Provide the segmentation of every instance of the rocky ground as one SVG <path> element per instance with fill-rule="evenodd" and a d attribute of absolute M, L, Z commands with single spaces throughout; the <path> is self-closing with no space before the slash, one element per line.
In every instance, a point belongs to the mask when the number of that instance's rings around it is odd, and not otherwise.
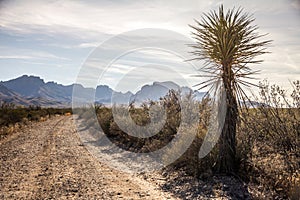
<path fill-rule="evenodd" d="M 33 124 L 19 132 L 13 134 L 0 141 L 0 199 L 173 199 L 170 193 L 161 191 L 160 188 L 136 176 L 120 172 L 110 168 L 94 159 L 81 143 L 73 123 L 72 117 L 60 116 L 46 121 Z"/>

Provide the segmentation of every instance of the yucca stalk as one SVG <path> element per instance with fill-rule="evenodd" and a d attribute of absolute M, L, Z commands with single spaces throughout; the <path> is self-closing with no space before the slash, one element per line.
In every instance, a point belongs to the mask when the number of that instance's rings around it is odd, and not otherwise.
<path fill-rule="evenodd" d="M 227 111 L 225 119 L 225 123 L 220 137 L 219 146 L 219 152 L 216 170 L 221 173 L 230 173 L 235 171 L 236 167 L 235 159 L 236 151 L 236 129 L 237 125 L 240 101 L 246 101 L 248 98 L 242 87 L 254 85 L 244 79 L 252 77 L 249 76 L 257 72 L 250 69 L 248 64 L 255 64 L 263 62 L 254 58 L 265 53 L 266 47 L 271 41 L 259 41 L 262 36 L 256 32 L 258 28 L 256 25 L 252 25 L 254 18 L 247 13 L 243 13 L 243 9 L 229 9 L 225 14 L 222 4 L 217 11 L 213 11 L 203 15 L 201 21 L 195 20 L 196 25 L 189 25 L 193 30 L 192 34 L 197 43 L 190 45 L 195 49 L 191 53 L 195 56 L 193 60 L 205 60 L 205 65 L 201 70 L 205 75 L 199 75 L 209 77 L 207 81 L 197 84 L 200 89 L 207 87 L 211 90 L 219 86 L 220 81 L 226 94 Z"/>

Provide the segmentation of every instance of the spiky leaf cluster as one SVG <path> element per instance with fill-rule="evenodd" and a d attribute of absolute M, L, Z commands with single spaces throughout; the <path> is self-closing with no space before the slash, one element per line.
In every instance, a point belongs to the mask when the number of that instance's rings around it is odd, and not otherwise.
<path fill-rule="evenodd" d="M 270 40 L 260 41 L 261 37 L 265 36 L 257 33 L 258 26 L 252 25 L 254 18 L 249 14 L 244 12 L 241 8 L 237 9 L 233 8 L 224 13 L 223 5 L 221 5 L 218 11 L 211 11 L 210 13 L 204 14 L 200 21 L 195 20 L 196 25 L 189 25 L 193 30 L 192 34 L 197 43 L 190 46 L 195 50 L 191 53 L 195 56 L 193 59 L 205 60 L 205 64 L 201 71 L 206 73 L 206 77 L 210 78 L 204 82 L 198 84 L 200 90 L 211 85 L 210 89 L 214 88 L 216 83 L 220 83 L 220 81 L 228 84 L 238 98 L 244 99 L 246 95 L 241 86 L 241 85 L 250 86 L 250 82 L 245 80 L 245 78 L 252 78 L 251 75 L 257 73 L 257 71 L 253 71 L 248 65 L 249 64 L 261 63 L 263 61 L 255 58 L 258 56 L 267 53 L 266 46 L 271 42 Z"/>

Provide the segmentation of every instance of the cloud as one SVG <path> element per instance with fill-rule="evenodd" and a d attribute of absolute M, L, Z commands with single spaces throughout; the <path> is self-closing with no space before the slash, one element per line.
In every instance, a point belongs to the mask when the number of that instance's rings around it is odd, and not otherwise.
<path fill-rule="evenodd" d="M 49 60 L 66 61 L 70 61 L 70 59 L 52 54 L 48 52 L 38 51 L 36 51 L 28 49 L 20 49 L 10 48 L 6 48 L 6 52 L 3 52 L 1 56 L 0 54 L 0 59 L 10 59 L 35 60 L 45 60 L 43 61 Z"/>
<path fill-rule="evenodd" d="M 254 23 L 259 24 L 259 33 L 271 33 L 264 38 L 275 40 L 269 50 L 273 53 L 261 57 L 266 61 L 261 65 L 253 66 L 254 69 L 263 69 L 261 77 L 273 74 L 271 78 L 275 81 L 284 81 L 284 76 L 288 78 L 294 78 L 299 75 L 300 51 L 299 43 L 300 37 L 299 4 L 297 0 L 237 1 L 232 0 L 216 1 L 205 1 L 193 0 L 188 2 L 182 1 L 134 1 L 124 0 L 110 1 L 106 0 L 96 1 L 44 1 L 30 0 L 26 1 L 16 0 L 2 1 L 0 5 L 0 29 L 1 44 L 6 44 L 0 47 L 1 52 L 0 59 L 2 66 L 8 66 L 9 74 L 13 73 L 20 61 L 27 63 L 23 68 L 32 69 L 30 65 L 55 65 L 65 70 L 78 71 L 82 63 L 93 50 L 107 40 L 121 33 L 142 28 L 159 28 L 172 30 L 191 38 L 189 24 L 193 24 L 193 19 L 200 19 L 203 13 L 217 8 L 222 2 L 226 8 L 243 6 L 246 11 L 253 12 L 256 19 Z M 179 58 L 162 51 L 142 50 L 125 56 L 111 68 L 111 76 L 106 78 L 113 84 L 113 77 L 124 72 L 121 65 L 132 66 L 136 67 L 151 63 L 172 66 L 182 74 L 192 74 L 194 70 L 188 70 L 180 64 Z M 180 48 L 178 41 L 169 39 L 168 36 L 162 36 L 162 42 L 176 49 Z M 117 51 L 128 46 L 124 46 L 117 44 L 106 49 L 108 55 L 113 55 Z M 148 42 L 152 39 L 140 35 L 133 38 L 126 38 L 129 42 L 138 40 Z M 99 67 L 98 62 L 107 61 L 105 55 L 99 55 L 99 60 L 86 63 Z M 90 73 L 96 77 L 93 73 L 99 72 L 91 67 L 91 72 L 86 72 L 86 78 Z M 74 67 L 65 67 L 66 63 Z M 87 78 L 86 82 L 94 84 Z"/>
<path fill-rule="evenodd" d="M 24 56 L 20 55 L 3 55 L 5 56 L 0 55 L 0 59 L 31 59 L 35 58 L 31 56 L 27 56 L 23 55 Z"/>
<path fill-rule="evenodd" d="M 77 47 L 82 48 L 88 48 L 95 47 L 99 46 L 99 43 L 95 42 L 91 42 L 87 43 L 82 43 L 77 46 Z"/>
<path fill-rule="evenodd" d="M 193 10 L 202 10 L 210 4 L 203 1 L 190 1 L 189 4 L 178 1 L 172 2 L 172 6 L 166 2 L 154 1 L 150 2 L 146 1 L 137 1 L 133 2 L 125 1 L 118 1 L 114 2 L 106 1 L 21 1 L 6 1 L 1 5 L 0 24 L 2 28 L 25 34 L 33 33 L 42 30 L 50 34 L 57 33 L 65 33 L 79 37 L 96 37 L 98 32 L 103 32 L 111 34 L 115 34 L 134 29 L 146 27 L 151 27 L 184 30 L 186 27 L 186 23 L 180 23 L 179 25 L 175 19 L 183 13 Z"/>

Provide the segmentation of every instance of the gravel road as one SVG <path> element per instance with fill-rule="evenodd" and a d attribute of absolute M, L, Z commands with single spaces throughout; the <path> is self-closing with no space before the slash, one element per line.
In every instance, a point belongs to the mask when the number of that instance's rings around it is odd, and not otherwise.
<path fill-rule="evenodd" d="M 32 124 L 18 132 L 0 141 L 0 199 L 174 199 L 170 194 L 162 191 L 153 184 L 134 175 L 121 172 L 115 170 L 93 158 L 81 143 L 71 116 L 61 116 L 59 117 L 53 117 L 46 121 Z"/>

